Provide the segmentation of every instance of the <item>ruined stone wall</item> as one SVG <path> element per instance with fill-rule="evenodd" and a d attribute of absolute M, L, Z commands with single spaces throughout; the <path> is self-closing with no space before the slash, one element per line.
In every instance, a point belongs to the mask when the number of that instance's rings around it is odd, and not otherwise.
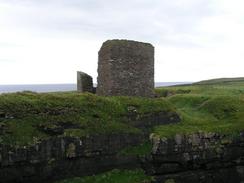
<path fill-rule="evenodd" d="M 94 88 L 93 90 L 93 80 L 91 76 L 83 72 L 77 71 L 77 91 L 82 92 L 93 92 Z"/>
<path fill-rule="evenodd" d="M 154 96 L 154 48 L 151 44 L 133 41 L 123 40 L 110 40 L 105 42 L 104 42 L 99 52 L 98 69 L 98 82 L 97 93 L 98 95 L 113 96 L 133 96 L 150 97 Z"/>

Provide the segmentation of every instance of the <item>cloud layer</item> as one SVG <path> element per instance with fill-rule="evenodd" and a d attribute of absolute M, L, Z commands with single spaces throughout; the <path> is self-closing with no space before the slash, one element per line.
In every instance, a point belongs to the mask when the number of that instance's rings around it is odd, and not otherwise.
<path fill-rule="evenodd" d="M 176 0 L 172 1 L 164 0 L 130 0 L 118 1 L 108 0 L 104 1 L 100 0 L 20 0 L 0 0 L 0 80 L 0 84 L 21 83 L 65 83 L 75 82 L 75 70 L 82 70 L 91 74 L 96 78 L 97 52 L 103 41 L 114 38 L 133 39 L 153 43 L 156 49 L 156 81 L 193 81 L 215 77 L 225 77 L 238 76 L 242 74 L 241 68 L 244 55 L 242 50 L 244 23 L 244 14 L 242 10 L 244 3 L 240 0 Z M 18 74 L 18 80 L 12 73 Z M 10 60 L 8 62 L 1 60 Z"/>

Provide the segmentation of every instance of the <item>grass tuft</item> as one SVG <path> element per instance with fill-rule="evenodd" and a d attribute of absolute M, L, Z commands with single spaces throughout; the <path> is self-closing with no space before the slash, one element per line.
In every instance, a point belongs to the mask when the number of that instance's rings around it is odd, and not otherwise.
<path fill-rule="evenodd" d="M 55 183 L 149 183 L 152 181 L 152 177 L 146 176 L 143 171 L 139 169 L 133 170 L 118 170 L 116 169 L 109 172 L 93 176 L 89 176 L 82 178 L 78 178 L 80 177 L 65 180 L 57 182 Z"/>
<path fill-rule="evenodd" d="M 182 119 L 181 123 L 177 124 L 170 125 L 160 126 L 154 128 L 154 133 L 160 136 L 169 137 L 173 136 L 176 134 L 191 134 L 195 132 L 201 131 L 223 133 L 231 135 L 235 135 L 239 133 L 244 130 L 244 82 L 235 82 L 237 81 L 232 82 L 228 80 L 228 82 L 221 82 L 216 84 L 210 83 L 212 84 L 196 85 L 178 86 L 157 88 L 156 90 L 159 94 L 161 90 L 172 94 L 165 97 L 164 98 L 173 105 L 174 105 L 180 115 Z M 184 93 L 176 91 L 191 91 Z"/>

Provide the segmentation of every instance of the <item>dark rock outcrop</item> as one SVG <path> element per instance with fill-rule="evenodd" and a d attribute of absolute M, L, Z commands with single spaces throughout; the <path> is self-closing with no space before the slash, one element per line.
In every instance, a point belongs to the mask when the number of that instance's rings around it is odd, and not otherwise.
<path fill-rule="evenodd" d="M 173 113 L 160 113 L 152 115 L 138 116 L 134 107 L 130 108 L 131 113 L 128 117 L 133 126 L 142 129 L 143 133 L 114 133 L 88 136 L 80 138 L 76 137 L 62 137 L 54 136 L 51 138 L 26 147 L 21 147 L 5 145 L 0 145 L 0 182 L 8 183 L 13 182 L 50 182 L 68 177 L 92 175 L 116 168 L 135 168 L 142 167 L 146 173 L 155 177 L 155 183 L 235 183 L 239 183 L 244 181 L 244 133 L 234 136 L 221 135 L 216 133 L 210 133 L 200 132 L 189 135 L 176 135 L 172 138 L 166 138 L 160 137 L 154 134 L 150 136 L 153 146 L 151 154 L 143 158 L 135 155 L 123 155 L 119 153 L 125 148 L 138 145 L 144 142 L 148 137 L 149 132 L 147 129 L 157 125 L 178 122 L 180 119 L 178 115 Z"/>
<path fill-rule="evenodd" d="M 212 182 L 219 183 L 238 183 L 244 180 L 244 135 L 242 134 L 234 138 L 214 133 L 208 133 L 200 132 L 192 135 L 176 135 L 175 138 L 161 138 L 152 135 L 153 147 L 151 156 L 145 161 L 144 167 L 148 174 L 156 176 L 156 182 L 165 183 L 169 182 L 172 183 L 181 183 L 190 182 L 195 183 L 199 182 L 206 183 Z"/>
<path fill-rule="evenodd" d="M 121 155 L 120 151 L 126 148 L 144 143 L 148 138 L 150 129 L 156 125 L 179 122 L 180 120 L 179 116 L 175 113 L 160 112 L 141 116 L 139 117 L 135 110 L 131 115 L 126 117 L 129 123 L 136 128 L 141 129 L 141 133 L 112 133 L 96 135 L 92 135 L 80 138 L 76 137 L 62 137 L 62 133 L 65 128 L 70 127 L 75 129 L 80 127 L 68 123 L 50 126 L 39 126 L 39 130 L 43 131 L 51 135 L 49 139 L 24 147 L 20 147 L 0 144 L 0 182 L 6 183 L 17 182 L 23 183 L 32 182 L 51 182 L 60 179 L 69 177 L 91 175 L 113 169 L 114 168 L 136 168 L 140 167 L 141 159 L 135 155 Z M 3 125 L 1 129 L 5 129 Z"/>
<path fill-rule="evenodd" d="M 126 147 L 136 145 L 140 143 L 144 140 L 144 136 L 139 134 L 111 134 L 109 135 L 100 135 L 81 138 L 63 137 L 58 137 L 46 140 L 28 147 L 12 147 L 4 145 L 0 145 L 0 162 L 1 166 L 0 171 L 0 182 L 4 183 L 11 182 L 46 182 L 74 176 L 92 175 L 92 174 L 101 172 L 115 168 L 139 167 L 139 160 L 134 156 L 126 157 L 117 155 L 119 151 Z"/>
<path fill-rule="evenodd" d="M 130 120 L 130 124 L 135 127 L 141 129 L 147 134 L 149 135 L 149 131 L 150 133 L 153 126 L 154 127 L 159 125 L 163 125 L 172 124 L 180 122 L 180 117 L 177 113 L 171 112 L 161 111 L 163 112 L 159 112 L 144 114 L 141 116 L 134 112 L 129 113 L 128 118 Z"/>

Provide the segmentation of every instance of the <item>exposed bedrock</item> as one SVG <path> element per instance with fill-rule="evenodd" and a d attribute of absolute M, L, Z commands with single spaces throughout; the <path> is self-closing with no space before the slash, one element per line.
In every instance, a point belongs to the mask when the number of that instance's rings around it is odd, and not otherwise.
<path fill-rule="evenodd" d="M 117 155 L 118 151 L 128 146 L 139 144 L 143 139 L 143 135 L 137 134 L 112 134 L 110 135 L 103 135 L 80 138 L 63 137 L 50 139 L 29 147 L 14 148 L 7 146 L 1 146 L 1 157 L 0 182 L 39 182 L 55 180 L 71 176 L 77 176 L 88 175 L 112 169 L 112 168 L 129 167 L 137 166 L 135 157 L 121 157 Z"/>
<path fill-rule="evenodd" d="M 13 182 L 51 182 L 59 179 L 76 176 L 92 175 L 116 168 L 133 168 L 140 167 L 141 160 L 135 155 L 121 155 L 120 151 L 128 147 L 138 145 L 148 140 L 149 133 L 149 129 L 156 125 L 180 122 L 179 116 L 175 113 L 164 113 L 162 112 L 144 115 L 139 117 L 133 112 L 127 117 L 129 123 L 136 128 L 141 129 L 141 133 L 120 133 L 116 132 L 112 133 L 96 135 L 92 135 L 84 137 L 58 137 L 57 134 L 36 144 L 25 147 L 12 147 L 8 145 L 0 145 L 0 182 L 8 183 Z"/>
<path fill-rule="evenodd" d="M 150 156 L 142 158 L 135 155 L 125 155 L 119 154 L 123 149 L 132 146 L 140 144 L 148 138 L 148 131 L 144 129 L 161 124 L 167 124 L 167 122 L 175 122 L 179 121 L 179 117 L 175 114 L 159 114 L 155 116 L 141 118 L 141 123 L 137 120 L 135 115 L 131 114 L 129 117 L 134 126 L 143 129 L 144 133 L 117 133 L 98 135 L 93 135 L 80 138 L 70 137 L 53 137 L 31 146 L 25 147 L 12 147 L 5 145 L 0 145 L 0 161 L 1 165 L 0 174 L 0 182 L 51 182 L 59 179 L 76 176 L 92 175 L 116 168 L 136 168 L 141 167 L 150 175 L 155 176 L 155 183 L 212 183 L 239 183 L 244 181 L 244 133 L 233 136 L 222 135 L 215 133 L 210 133 L 200 132 L 190 135 L 175 135 L 174 137 L 166 138 L 160 137 L 154 134 L 150 136 L 153 146 Z"/>
<path fill-rule="evenodd" d="M 154 135 L 151 136 L 153 147 L 151 156 L 144 160 L 144 167 L 148 174 L 156 176 L 156 182 L 161 183 L 188 183 L 192 182 L 196 183 L 198 182 L 207 183 L 211 182 L 220 183 L 238 183 L 244 180 L 244 137 L 243 133 L 237 136 L 233 137 L 211 133 L 198 132 L 192 135 L 177 135 L 173 138 L 160 138 Z"/>

